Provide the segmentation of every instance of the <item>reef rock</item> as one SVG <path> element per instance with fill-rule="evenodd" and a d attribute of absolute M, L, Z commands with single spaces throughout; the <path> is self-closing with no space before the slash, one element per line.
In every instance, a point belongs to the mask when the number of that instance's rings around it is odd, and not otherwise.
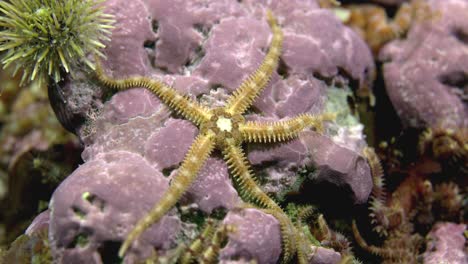
<path fill-rule="evenodd" d="M 416 23 L 412 26 L 405 39 L 392 41 L 384 47 L 380 54 L 380 58 L 384 63 L 383 69 L 387 92 L 394 106 L 404 125 L 417 128 L 428 127 L 458 128 L 468 126 L 468 107 L 466 100 L 468 85 L 468 21 L 466 17 L 468 10 L 468 2 L 464 0 L 429 0 L 435 16 Z"/>
<path fill-rule="evenodd" d="M 235 231 L 229 234 L 229 242 L 223 249 L 220 256 L 220 260 L 235 259 L 255 260 L 259 263 L 276 263 L 279 259 L 281 251 L 281 236 L 279 223 L 273 216 L 266 214 L 256 209 L 248 209 L 238 210 L 229 212 L 222 223 L 235 226 Z"/>
<path fill-rule="evenodd" d="M 373 0 L 373 2 L 379 3 L 387 5 L 399 5 L 405 2 L 409 2 L 411 0 Z"/>
<path fill-rule="evenodd" d="M 145 215 L 162 196 L 168 185 L 168 180 L 159 171 L 154 168 L 140 155 L 125 151 L 111 151 L 102 154 L 97 158 L 84 164 L 65 180 L 55 192 L 50 205 L 51 211 L 49 235 L 54 259 L 64 263 L 109 263 L 117 258 L 117 251 L 120 243 L 134 226 L 135 222 Z M 130 252 L 128 260 L 134 259 L 134 254 L 138 255 L 138 259 L 150 257 L 154 248 L 160 248 L 167 249 L 175 244 L 175 236 L 180 228 L 180 220 L 169 213 L 144 233 L 138 243 L 136 252 Z"/>
<path fill-rule="evenodd" d="M 466 224 L 458 224 L 446 222 L 436 224 L 428 235 L 429 241 L 427 244 L 426 251 L 423 255 L 425 264 L 450 263 L 468 263 L 468 255 L 465 249 L 466 240 L 464 234 L 466 228 Z"/>
<path fill-rule="evenodd" d="M 326 110 L 329 86 L 350 87 L 358 94 L 369 93 L 375 70 L 371 53 L 363 41 L 350 29 L 342 25 L 329 10 L 319 9 L 316 1 L 210 1 L 136 0 L 129 3 L 124 0 L 107 0 L 107 12 L 114 14 L 117 20 L 111 41 L 104 51 L 108 59 L 103 64 L 105 72 L 117 79 L 138 74 L 161 80 L 180 92 L 200 101 L 210 107 L 222 105 L 227 97 L 262 61 L 271 39 L 271 33 L 265 18 L 265 9 L 269 8 L 277 17 L 284 33 L 284 45 L 280 66 L 267 87 L 255 102 L 246 118 L 274 121 L 304 113 L 319 114 Z M 114 94 L 78 132 L 86 146 L 82 156 L 85 163 L 64 181 L 53 195 L 50 232 L 52 251 L 56 258 L 64 260 L 75 258 L 91 263 L 103 261 L 102 249 L 110 247 L 115 257 L 115 245 L 122 242 L 133 225 L 160 199 L 198 132 L 195 126 L 171 111 L 147 90 L 137 88 Z M 361 155 L 363 136 L 359 133 L 359 144 L 345 144 L 320 135 L 311 139 L 307 131 L 301 138 L 282 144 L 271 144 L 267 147 L 253 144 L 246 151 L 257 175 L 261 174 L 268 181 L 278 183 L 272 193 L 281 191 L 296 180 L 299 169 L 317 166 L 323 180 L 351 189 L 351 200 L 364 203 L 372 188 L 370 172 Z M 232 235 L 221 255 L 224 262 L 236 256 L 254 257 L 259 263 L 273 263 L 278 260 L 281 248 L 279 225 L 276 219 L 257 210 L 244 210 L 242 214 L 230 211 L 237 206 L 241 200 L 231 182 L 226 164 L 216 152 L 206 163 L 180 203 L 193 205 L 207 215 L 217 208 L 229 210 L 226 221 L 243 222 L 238 228 L 254 228 L 263 218 L 265 227 L 238 240 Z M 170 247 L 180 231 L 181 220 L 178 215 L 171 213 L 151 227 L 131 250 L 125 261 L 130 263 L 150 256 L 154 247 L 161 252 Z M 79 88 L 72 81 L 66 89 Z M 312 153 L 316 146 L 320 146 L 320 152 Z"/>

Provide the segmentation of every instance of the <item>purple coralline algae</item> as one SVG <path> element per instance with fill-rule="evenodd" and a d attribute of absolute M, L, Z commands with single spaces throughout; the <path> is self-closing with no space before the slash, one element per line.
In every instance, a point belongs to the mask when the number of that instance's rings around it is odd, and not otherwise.
<path fill-rule="evenodd" d="M 322 247 L 313 247 L 314 254 L 313 255 L 310 260 L 310 264 L 336 264 L 340 263 L 341 257 L 341 255 L 337 252 L 331 249 L 326 248 Z"/>
<path fill-rule="evenodd" d="M 221 252 L 220 260 L 231 259 L 238 259 L 240 256 L 246 259 L 253 259 L 258 261 L 258 263 L 277 263 L 280 257 L 281 249 L 281 240 L 279 223 L 273 216 L 264 213 L 256 209 L 250 209 L 238 210 L 229 212 L 225 218 L 222 224 L 229 224 L 235 226 L 236 230 L 229 235 L 229 242 Z"/>
<path fill-rule="evenodd" d="M 79 260 L 83 263 L 99 263 L 100 259 L 105 262 L 100 254 L 100 247 L 119 241 L 129 232 L 133 224 L 147 212 L 161 197 L 168 186 L 168 180 L 146 160 L 139 155 L 126 151 L 110 151 L 101 154 L 96 158 L 79 167 L 74 173 L 67 178 L 55 192 L 51 201 L 50 238 L 52 250 L 55 259 L 63 263 L 67 263 Z M 167 249 L 172 246 L 177 233 L 180 228 L 180 220 L 169 213 L 147 231 L 139 241 L 138 250 L 138 255 L 149 257 L 153 247 Z"/>
<path fill-rule="evenodd" d="M 399 5 L 405 2 L 409 2 L 411 0 L 373 0 L 373 2 L 389 5 Z"/>
<path fill-rule="evenodd" d="M 462 0 L 430 0 L 429 4 L 434 11 L 434 16 L 414 24 L 408 33 L 405 39 L 393 41 L 384 47 L 380 54 L 380 59 L 384 62 L 383 71 L 387 92 L 397 112 L 405 126 L 418 128 L 429 127 L 459 128 L 468 126 L 468 106 L 466 102 L 468 71 L 468 21 L 466 17 L 468 10 L 468 1 Z"/>
<path fill-rule="evenodd" d="M 429 239 L 427 246 L 426 253 L 423 254 L 425 264 L 455 263 L 468 263 L 468 255 L 465 248 L 466 240 L 463 233 L 466 232 L 466 224 L 458 224 L 447 222 L 436 224 L 428 235 Z"/>
<path fill-rule="evenodd" d="M 327 107 L 330 86 L 351 87 L 357 94 L 369 94 L 375 71 L 372 55 L 363 41 L 350 29 L 342 25 L 329 10 L 319 9 L 316 1 L 237 1 L 107 0 L 107 12 L 115 15 L 116 22 L 111 41 L 104 51 L 107 59 L 102 66 L 116 79 L 134 75 L 143 75 L 165 82 L 178 91 L 200 101 L 210 107 L 221 104 L 260 63 L 268 47 L 271 34 L 264 16 L 265 9 L 269 8 L 278 18 L 284 33 L 284 47 L 278 72 L 274 73 L 270 83 L 256 101 L 246 118 L 250 120 L 278 120 L 303 113 L 321 114 Z M 121 243 L 137 221 L 160 199 L 198 132 L 197 128 L 171 111 L 147 90 L 138 88 L 116 93 L 78 133 L 86 146 L 82 156 L 85 162 L 59 186 L 52 198 L 49 236 L 54 257 L 62 261 L 80 260 L 90 264 L 103 262 L 102 248 L 109 244 Z M 351 190 L 351 200 L 357 203 L 365 202 L 373 186 L 369 168 L 361 153 L 365 145 L 361 130 L 356 144 L 348 144 L 308 130 L 299 138 L 283 144 L 273 144 L 265 149 L 253 144 L 246 149 L 249 160 L 254 166 L 255 174 L 260 175 L 269 185 L 268 192 L 279 192 L 289 187 L 297 179 L 298 171 L 305 167 L 317 167 L 317 178 Z M 281 254 L 281 235 L 278 221 L 272 216 L 255 209 L 236 210 L 241 200 L 229 177 L 227 166 L 220 156 L 213 155 L 206 163 L 180 203 L 196 207 L 208 215 L 216 208 L 228 209 L 228 213 L 224 221 L 237 225 L 237 233 L 229 234 L 229 241 L 220 256 L 226 262 L 231 258 L 253 260 L 263 263 L 275 263 Z M 145 232 L 125 258 L 125 264 L 150 258 L 156 248 L 161 255 L 174 245 L 183 228 L 181 217 L 175 209 Z M 70 81 L 64 89 L 83 87 L 82 81 Z"/>

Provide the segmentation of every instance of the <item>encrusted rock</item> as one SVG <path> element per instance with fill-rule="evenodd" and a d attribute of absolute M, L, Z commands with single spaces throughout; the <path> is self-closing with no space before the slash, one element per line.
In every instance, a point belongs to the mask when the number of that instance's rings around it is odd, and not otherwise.
<path fill-rule="evenodd" d="M 373 0 L 373 2 L 389 5 L 397 5 L 401 4 L 405 2 L 409 2 L 411 0 Z"/>
<path fill-rule="evenodd" d="M 372 180 L 369 176 L 368 171 L 370 170 L 366 160 L 360 154 L 335 144 L 328 138 L 312 132 L 304 135 L 302 140 L 308 148 L 308 152 L 311 153 L 311 157 L 314 167 L 318 168 L 318 174 L 315 176 L 317 181 L 326 181 L 340 187 L 346 188 L 351 192 L 353 200 L 357 203 L 365 203 L 369 195 L 373 185 Z"/>
<path fill-rule="evenodd" d="M 424 254 L 424 263 L 427 264 L 452 263 L 468 263 L 468 255 L 465 248 L 466 238 L 465 240 L 464 233 L 466 230 L 466 224 L 457 224 L 448 222 L 436 224 L 428 235 L 429 239 L 426 251 Z"/>
<path fill-rule="evenodd" d="M 341 255 L 337 252 L 332 249 L 330 249 L 322 247 L 313 247 L 313 252 L 314 252 L 311 258 L 309 263 L 312 264 L 336 264 L 340 263 L 341 257 Z"/>
<path fill-rule="evenodd" d="M 256 209 L 244 209 L 242 210 L 230 211 L 222 223 L 234 226 L 235 230 L 229 234 L 229 242 L 223 249 L 220 254 L 221 260 L 242 258 L 248 260 L 254 260 L 258 263 L 276 263 L 279 259 L 281 251 L 281 236 L 278 221 L 272 216 L 264 213 Z"/>
<path fill-rule="evenodd" d="M 384 77 L 388 94 L 396 110 L 402 121 L 406 126 L 419 128 L 424 127 L 435 127 L 454 128 L 468 126 L 468 105 L 462 100 L 466 100 L 468 73 L 468 21 L 466 17 L 468 10 L 468 2 L 463 0 L 430 0 L 429 2 L 435 13 L 434 17 L 415 23 L 408 33 L 406 38 L 402 40 L 395 40 L 384 47 L 379 58 L 384 61 Z"/>
<path fill-rule="evenodd" d="M 237 88 L 244 78 L 253 72 L 263 59 L 271 39 L 271 33 L 265 18 L 265 9 L 269 7 L 278 19 L 284 32 L 284 47 L 280 66 L 269 84 L 253 105 L 246 119 L 278 120 L 304 113 L 321 114 L 326 108 L 329 85 L 351 87 L 355 93 L 364 94 L 369 92 L 375 70 L 371 53 L 362 40 L 351 30 L 342 25 L 330 11 L 319 9 L 315 1 L 214 1 L 135 0 L 130 4 L 123 0 L 107 0 L 108 12 L 115 14 L 117 20 L 111 42 L 104 51 L 107 59 L 103 64 L 105 72 L 117 79 L 135 75 L 144 75 L 167 83 L 180 92 L 211 106 L 224 104 L 219 101 Z M 86 146 L 82 156 L 85 163 L 64 181 L 53 196 L 51 227 L 53 253 L 57 259 L 66 260 L 74 258 L 91 263 L 103 262 L 102 248 L 115 248 L 135 224 L 163 194 L 198 131 L 194 125 L 178 116 L 147 90 L 138 88 L 116 93 L 80 133 Z M 281 238 L 278 220 L 255 209 L 246 209 L 241 212 L 230 211 L 224 222 L 239 223 L 237 227 L 240 237 L 233 233 L 227 247 L 221 255 L 224 260 L 244 255 L 261 263 L 276 263 L 281 252 Z M 314 142 L 310 144 L 303 139 L 265 147 L 257 146 L 247 150 L 248 157 L 255 166 L 255 173 L 263 173 L 268 179 L 278 177 L 290 182 L 296 178 L 297 171 L 306 165 L 325 164 L 311 152 L 315 144 L 321 145 L 324 153 L 340 148 L 342 142 L 336 143 L 323 136 L 323 144 Z M 180 202 L 194 205 L 207 215 L 217 208 L 231 209 L 239 205 L 240 199 L 230 180 L 227 167 L 219 153 L 214 153 L 201 170 L 197 178 Z M 162 251 L 170 246 L 179 230 L 179 216 L 170 214 L 151 227 L 133 247 L 125 261 L 141 260 L 151 255 L 153 247 Z M 370 180 L 370 172 L 361 162 L 359 148 L 350 147 L 344 152 L 350 159 L 337 159 L 335 166 L 348 186 L 360 186 L 352 198 L 358 202 L 363 202 L 371 187 L 364 179 Z M 289 186 L 280 184 L 277 191 Z M 350 182 L 351 177 L 358 180 L 354 184 Z M 88 201 L 90 196 L 98 205 Z M 356 161 L 356 170 L 351 164 Z"/>
<path fill-rule="evenodd" d="M 146 214 L 149 209 L 161 198 L 168 186 L 168 180 L 157 170 L 138 154 L 122 151 L 112 151 L 100 155 L 99 157 L 82 165 L 60 185 L 53 195 L 51 202 L 50 241 L 54 258 L 60 262 L 67 263 L 107 263 L 113 259 L 117 258 L 117 251 L 120 243 L 134 226 L 135 222 Z M 153 248 L 162 249 L 167 249 L 174 245 L 175 236 L 180 228 L 180 222 L 178 217 L 168 214 L 145 232 L 139 240 L 137 250 L 132 250 L 126 257 L 127 261 L 150 257 L 153 252 Z"/>

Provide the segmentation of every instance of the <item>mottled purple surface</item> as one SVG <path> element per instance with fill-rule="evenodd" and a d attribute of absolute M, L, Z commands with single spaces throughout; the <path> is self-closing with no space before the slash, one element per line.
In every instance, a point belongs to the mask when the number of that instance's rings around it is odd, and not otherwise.
<path fill-rule="evenodd" d="M 468 0 L 430 0 L 430 5 L 439 15 L 432 19 L 417 23 L 410 29 L 406 39 L 393 41 L 384 47 L 379 58 L 384 61 L 384 77 L 388 94 L 403 123 L 407 126 L 414 127 L 462 127 L 468 125 L 468 105 L 461 100 L 462 93 L 466 93 L 468 74 L 468 19 L 466 19 L 468 11 Z"/>
<path fill-rule="evenodd" d="M 102 263 L 100 251 L 103 247 L 110 247 L 112 242 L 122 241 L 133 227 L 136 221 L 145 215 L 148 210 L 161 198 L 168 185 L 168 180 L 144 159 L 140 155 L 124 151 L 112 151 L 100 154 L 97 158 L 82 165 L 60 185 L 53 195 L 50 206 L 51 210 L 50 228 L 49 233 L 51 246 L 54 258 L 65 263 L 76 261 L 84 263 Z M 125 259 L 129 264 L 136 258 L 149 257 L 152 253 L 154 247 L 166 249 L 173 246 L 175 236 L 180 228 L 180 220 L 175 216 L 166 215 L 156 224 L 147 230 L 137 242 L 136 250 L 131 250 Z"/>
<path fill-rule="evenodd" d="M 264 213 L 256 209 L 241 209 L 243 210 L 230 211 L 222 223 L 232 225 L 236 228 L 235 232 L 229 234 L 229 242 L 223 249 L 220 254 L 220 260 L 243 258 L 247 260 L 256 260 L 258 264 L 275 263 L 279 260 L 281 249 L 281 235 L 278 221 L 272 216 Z"/>
<path fill-rule="evenodd" d="M 436 224 L 428 235 L 429 241 L 427 245 L 426 253 L 424 253 L 424 264 L 430 264 L 451 263 L 464 264 L 468 263 L 468 255 L 465 248 L 466 238 L 465 240 L 464 233 L 466 229 L 466 224 L 458 224 L 446 222 Z"/>
<path fill-rule="evenodd" d="M 271 82 L 254 104 L 247 118 L 273 121 L 305 113 L 319 114 L 323 111 L 327 98 L 327 84 L 323 79 L 357 83 L 354 89 L 360 92 L 369 89 L 375 69 L 370 51 L 354 32 L 342 25 L 330 11 L 318 9 L 315 1 L 277 1 L 268 5 L 263 1 L 204 1 L 136 0 L 131 3 L 121 0 L 108 0 L 108 11 L 115 14 L 117 19 L 111 43 L 104 51 L 108 60 L 103 63 L 106 73 L 118 79 L 135 74 L 149 76 L 171 85 L 177 90 L 209 106 L 222 105 L 226 98 L 261 62 L 271 40 L 271 33 L 265 18 L 265 7 L 269 7 L 278 18 L 285 35 L 280 74 L 275 73 Z M 103 246 L 107 241 L 121 242 L 134 224 L 160 198 L 198 132 L 194 125 L 176 115 L 144 88 L 119 92 L 106 102 L 83 138 L 86 146 L 82 156 L 85 163 L 64 181 L 53 196 L 51 234 L 54 255 L 65 260 L 72 258 L 99 263 L 96 249 Z M 352 199 L 362 203 L 371 188 L 364 179 L 371 180 L 368 168 L 364 169 L 357 154 L 358 150 L 343 152 L 348 157 L 335 160 L 316 157 L 311 151 L 316 143 L 300 139 L 282 144 L 272 144 L 268 147 L 253 146 L 247 150 L 249 159 L 255 166 L 256 173 L 261 173 L 271 178 L 282 178 L 293 182 L 300 167 L 317 164 L 327 171 L 338 170 L 331 182 L 345 185 L 354 190 Z M 207 161 L 196 180 L 180 202 L 184 204 L 196 204 L 198 208 L 207 213 L 218 207 L 230 209 L 236 206 L 240 200 L 231 182 L 226 164 L 216 152 Z M 257 259 L 261 263 L 275 263 L 281 252 L 280 234 L 277 219 L 257 211 L 247 210 L 244 217 L 229 211 L 227 221 L 242 221 L 243 226 L 263 224 L 258 232 L 234 241 L 235 233 L 223 255 L 224 259 L 241 254 L 238 250 L 250 250 L 249 257 Z M 147 232 L 156 234 L 164 224 L 168 229 L 151 238 L 146 234 L 130 254 L 131 258 L 143 258 L 151 253 L 150 247 L 166 248 L 178 233 L 178 216 L 166 217 Z M 106 211 L 102 211 L 82 199 L 83 192 L 92 192 L 105 202 Z M 90 239 L 86 247 L 81 248 L 72 242 L 80 232 L 88 232 Z M 339 147 L 325 137 L 322 146 L 324 153 L 335 151 Z M 86 220 L 79 220 L 73 210 L 74 206 L 86 211 Z M 286 187 L 280 184 L 277 191 Z"/>
<path fill-rule="evenodd" d="M 372 0 L 373 2 L 389 5 L 397 5 L 401 4 L 405 2 L 409 2 L 411 0 Z"/>
<path fill-rule="evenodd" d="M 27 229 L 26 228 L 25 234 L 29 236 L 42 230 L 46 230 L 49 228 L 50 218 L 50 210 L 46 210 L 38 215 L 34 219 Z"/>
<path fill-rule="evenodd" d="M 240 198 L 230 182 L 228 175 L 228 168 L 225 162 L 220 158 L 208 158 L 206 164 L 199 173 L 199 175 L 188 191 L 187 196 L 189 196 L 191 201 L 195 201 L 203 212 L 210 212 L 218 207 L 224 207 L 230 210 L 242 200 Z"/>
<path fill-rule="evenodd" d="M 113 14 L 116 21 L 115 25 L 116 29 L 112 31 L 112 39 L 106 49 L 107 59 L 105 65 L 110 70 L 117 76 L 133 74 L 145 74 L 149 73 L 150 66 L 145 49 L 144 44 L 155 40 L 155 35 L 152 29 L 151 18 L 148 14 L 148 7 L 141 1 L 113 0 L 108 0 L 105 5 L 107 13 Z"/>
<path fill-rule="evenodd" d="M 359 154 L 353 151 L 335 144 L 328 138 L 322 135 L 311 132 L 304 135 L 301 139 L 309 149 L 307 150 L 311 155 L 312 163 L 318 170 L 316 177 L 317 181 L 324 181 L 329 182 L 339 187 L 346 188 L 351 192 L 354 203 L 365 203 L 372 189 L 373 183 L 368 173 L 370 169 L 365 159 Z"/>
<path fill-rule="evenodd" d="M 340 263 L 341 257 L 341 255 L 337 252 L 332 249 L 330 249 L 322 247 L 313 247 L 312 250 L 314 253 L 310 260 L 309 261 L 310 264 L 336 264 Z"/>

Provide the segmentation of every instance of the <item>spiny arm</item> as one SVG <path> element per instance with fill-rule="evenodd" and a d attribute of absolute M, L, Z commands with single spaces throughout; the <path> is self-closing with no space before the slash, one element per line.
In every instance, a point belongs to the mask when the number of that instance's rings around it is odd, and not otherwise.
<path fill-rule="evenodd" d="M 356 241 L 359 246 L 365 250 L 375 255 L 383 257 L 392 259 L 396 259 L 399 257 L 405 256 L 408 252 L 408 251 L 397 248 L 383 248 L 371 245 L 368 245 L 361 235 L 357 227 L 356 222 L 357 221 L 353 220 L 352 225 L 352 230 Z"/>
<path fill-rule="evenodd" d="M 218 227 L 212 238 L 210 242 L 205 249 L 202 254 L 198 259 L 198 263 L 202 264 L 206 264 L 217 263 L 217 258 L 221 249 L 221 247 L 223 243 L 227 238 L 229 233 L 235 232 L 235 227 L 231 225 L 227 224 L 222 224 L 222 225 Z"/>
<path fill-rule="evenodd" d="M 372 218 L 371 223 L 375 225 L 373 229 L 380 235 L 386 236 L 389 234 L 387 233 L 389 226 L 389 218 L 390 214 L 393 210 L 387 206 L 387 196 L 385 188 L 384 172 L 379 159 L 373 148 L 366 147 L 363 151 L 364 158 L 366 158 L 370 168 L 371 174 L 373 181 L 373 185 L 372 192 L 370 198 L 370 217 Z"/>
<path fill-rule="evenodd" d="M 296 244 L 297 250 L 297 258 L 299 264 L 308 264 L 308 259 L 311 253 L 311 243 L 309 239 L 305 235 L 303 231 L 303 227 L 308 225 L 303 221 L 306 219 L 312 214 L 313 210 L 311 206 L 308 206 L 300 208 L 297 215 L 297 219 L 295 223 L 297 232 Z"/>
<path fill-rule="evenodd" d="M 114 79 L 104 73 L 100 61 L 96 58 L 96 74 L 99 81 L 105 85 L 115 89 L 122 90 L 139 87 L 143 87 L 148 89 L 160 98 L 165 103 L 179 113 L 199 126 L 203 122 L 208 121 L 211 117 L 211 113 L 209 109 L 192 100 L 188 96 L 179 94 L 175 89 L 159 81 L 153 80 L 149 78 L 141 76 L 131 77 L 123 79 Z"/>
<path fill-rule="evenodd" d="M 122 257 L 133 242 L 135 240 L 151 225 L 159 221 L 161 217 L 174 206 L 195 179 L 199 171 L 208 157 L 211 153 L 214 147 L 214 139 L 215 135 L 212 131 L 208 131 L 208 133 L 198 136 L 192 145 L 177 173 L 172 180 L 171 184 L 162 197 L 149 213 L 137 223 L 133 230 L 129 234 L 119 251 L 119 256 Z"/>
<path fill-rule="evenodd" d="M 268 22 L 273 32 L 273 38 L 268 52 L 263 62 L 257 70 L 245 80 L 244 80 L 240 86 L 229 98 L 226 105 L 227 112 L 234 114 L 242 114 L 251 104 L 268 83 L 272 75 L 278 64 L 280 54 L 281 54 L 283 35 L 281 29 L 277 24 L 276 20 L 271 12 L 268 9 L 267 14 Z"/>
<path fill-rule="evenodd" d="M 329 114 L 315 116 L 308 114 L 303 114 L 289 120 L 284 121 L 261 123 L 263 122 L 247 122 L 246 124 L 242 124 L 239 129 L 245 141 L 250 142 L 272 142 L 285 141 L 297 137 L 302 130 L 307 127 L 315 127 L 318 131 L 322 131 L 322 124 L 323 120 L 333 119 Z"/>
<path fill-rule="evenodd" d="M 236 182 L 240 187 L 240 194 L 244 199 L 252 200 L 256 202 L 262 206 L 268 208 L 282 212 L 282 209 L 265 193 L 261 189 L 257 184 L 253 178 L 253 173 L 241 148 L 233 143 L 227 143 L 223 150 L 224 158 L 228 165 L 228 166 L 232 173 L 233 177 Z"/>
<path fill-rule="evenodd" d="M 187 250 L 183 255 L 181 260 L 180 261 L 181 264 L 188 264 L 193 263 L 193 262 L 197 256 L 201 254 L 203 250 L 207 247 L 211 240 L 216 230 L 216 227 L 214 222 L 212 219 L 208 219 L 202 231 L 199 235 L 190 245 L 187 249 Z"/>

